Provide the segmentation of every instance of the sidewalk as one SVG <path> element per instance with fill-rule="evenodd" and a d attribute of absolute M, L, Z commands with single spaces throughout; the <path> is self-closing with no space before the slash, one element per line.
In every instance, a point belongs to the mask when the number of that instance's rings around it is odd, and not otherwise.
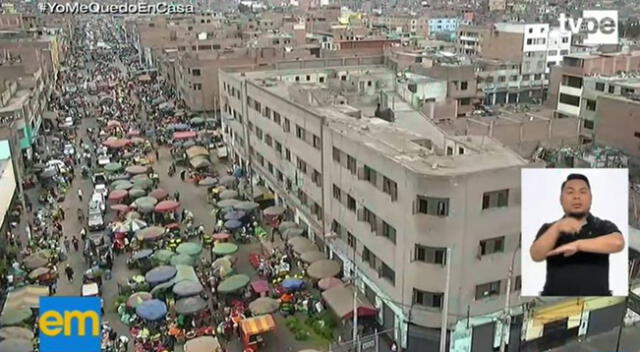
<path fill-rule="evenodd" d="M 588 338 L 581 342 L 575 341 L 558 348 L 549 350 L 555 352 L 617 352 L 616 348 L 618 333 L 618 329 L 616 328 L 608 332 Z M 623 329 L 619 352 L 640 352 L 640 326 L 636 325 Z"/>

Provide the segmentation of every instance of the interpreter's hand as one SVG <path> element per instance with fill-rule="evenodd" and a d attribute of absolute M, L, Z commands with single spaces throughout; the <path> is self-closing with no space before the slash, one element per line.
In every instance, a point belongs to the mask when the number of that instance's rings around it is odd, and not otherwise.
<path fill-rule="evenodd" d="M 569 217 L 558 220 L 555 225 L 561 233 L 570 234 L 577 234 L 581 229 L 583 225 L 582 222 L 574 218 Z"/>
<path fill-rule="evenodd" d="M 561 246 L 547 253 L 547 257 L 563 254 L 565 258 L 573 255 L 579 251 L 579 241 L 574 241 L 567 244 Z"/>

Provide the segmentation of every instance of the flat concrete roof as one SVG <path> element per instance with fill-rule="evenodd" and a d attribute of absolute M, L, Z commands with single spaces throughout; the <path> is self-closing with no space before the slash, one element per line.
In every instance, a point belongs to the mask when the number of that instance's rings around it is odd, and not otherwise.
<path fill-rule="evenodd" d="M 3 107 L 0 107 L 0 112 L 8 112 L 13 111 L 21 107 L 28 98 L 31 90 L 25 89 L 19 89 L 9 101 L 7 105 Z"/>

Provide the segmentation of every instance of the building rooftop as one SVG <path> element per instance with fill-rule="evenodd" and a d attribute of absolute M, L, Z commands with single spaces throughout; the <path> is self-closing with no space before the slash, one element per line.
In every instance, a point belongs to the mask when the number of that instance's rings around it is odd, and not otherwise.
<path fill-rule="evenodd" d="M 19 89 L 14 95 L 8 102 L 6 106 L 0 108 L 0 113 L 9 112 L 13 111 L 21 107 L 29 97 L 31 91 L 27 89 Z"/>

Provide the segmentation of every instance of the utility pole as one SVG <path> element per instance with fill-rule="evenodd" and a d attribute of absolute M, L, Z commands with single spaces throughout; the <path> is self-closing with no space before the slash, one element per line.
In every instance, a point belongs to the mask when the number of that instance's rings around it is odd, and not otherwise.
<path fill-rule="evenodd" d="M 509 268 L 507 283 L 505 304 L 503 314 L 503 322 L 500 348 L 500 352 L 506 352 L 506 347 L 507 341 L 506 337 L 509 332 L 510 327 L 511 323 L 510 304 L 510 299 L 514 267 L 516 255 L 520 249 L 520 244 L 515 250 L 512 256 L 511 264 Z"/>
<path fill-rule="evenodd" d="M 446 260 L 445 264 L 447 267 L 445 287 L 444 295 L 443 300 L 444 300 L 443 305 L 441 325 L 440 344 L 439 352 L 446 352 L 446 342 L 448 322 L 448 303 L 449 299 L 451 268 L 451 248 L 447 248 L 446 253 Z"/>

